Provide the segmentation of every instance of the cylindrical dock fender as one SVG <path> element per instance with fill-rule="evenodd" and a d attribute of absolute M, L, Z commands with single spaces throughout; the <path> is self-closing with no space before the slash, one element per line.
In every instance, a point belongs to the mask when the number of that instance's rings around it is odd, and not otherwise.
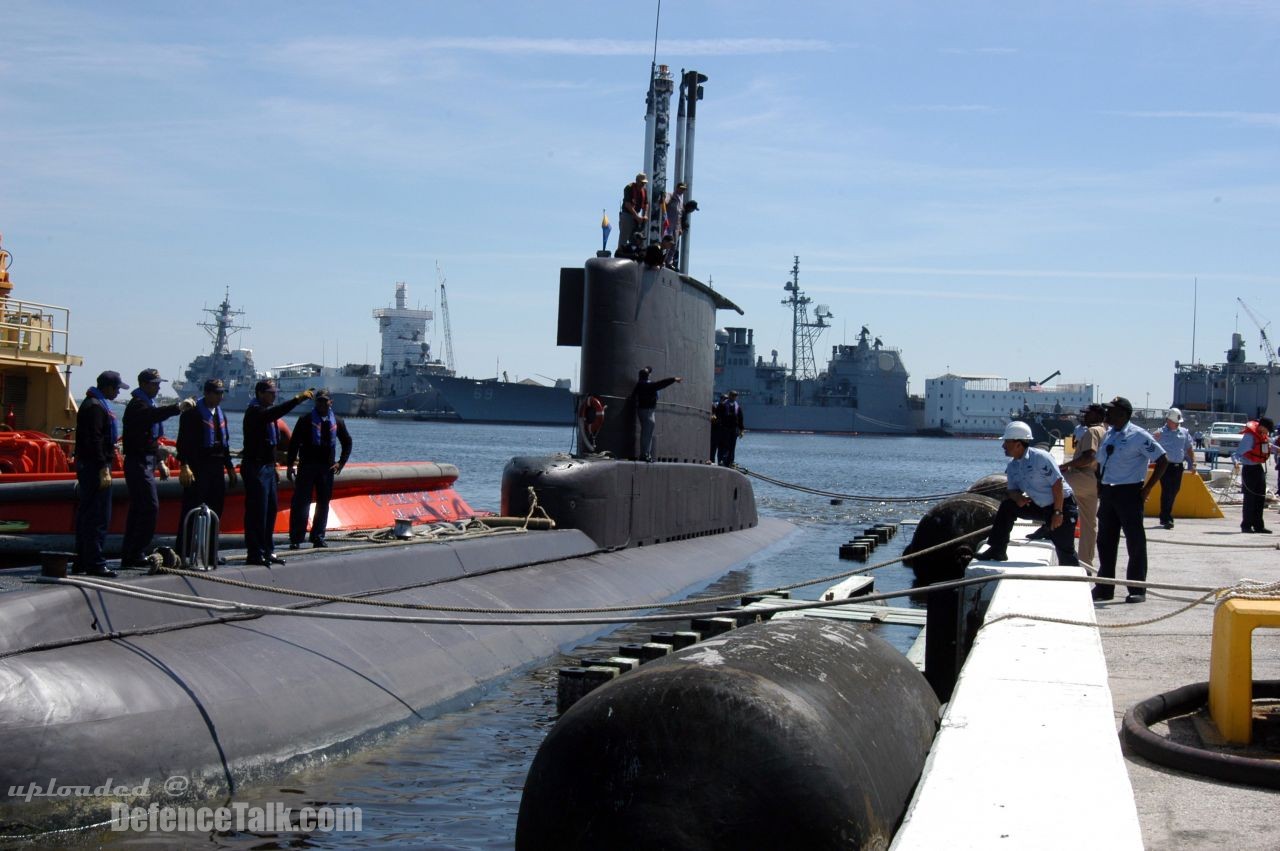
<path fill-rule="evenodd" d="M 912 569 L 920 580 L 931 582 L 962 577 L 965 565 L 983 539 L 978 536 L 919 557 L 911 555 L 991 525 L 999 508 L 999 500 L 976 493 L 966 493 L 939 502 L 928 510 L 917 525 L 912 540 L 904 551 L 904 564 Z"/>
<path fill-rule="evenodd" d="M 937 729 L 939 704 L 925 679 L 897 650 L 856 624 L 812 618 L 754 624 L 699 643 L 616 679 L 576 703 L 556 724 L 536 755 L 527 778 L 518 817 L 516 843 L 518 851 L 598 849 L 886 848 L 905 812 Z"/>
<path fill-rule="evenodd" d="M 1002 500 L 1007 495 L 1008 483 L 1007 475 L 1002 472 L 985 476 L 974 483 L 968 488 L 968 492 L 989 496 L 997 500 Z"/>

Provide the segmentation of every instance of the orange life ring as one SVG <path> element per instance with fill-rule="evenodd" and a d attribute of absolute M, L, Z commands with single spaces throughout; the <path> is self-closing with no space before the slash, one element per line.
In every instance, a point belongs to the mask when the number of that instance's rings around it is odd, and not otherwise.
<path fill-rule="evenodd" d="M 583 400 L 578 413 L 580 423 L 583 431 L 592 436 L 598 435 L 603 425 L 605 410 L 605 405 L 597 396 L 588 396 Z"/>

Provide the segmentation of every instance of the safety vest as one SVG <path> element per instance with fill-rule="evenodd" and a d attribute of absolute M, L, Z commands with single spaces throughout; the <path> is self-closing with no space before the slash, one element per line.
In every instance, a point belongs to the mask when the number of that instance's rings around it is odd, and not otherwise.
<path fill-rule="evenodd" d="M 1253 437 L 1253 445 L 1249 451 L 1244 453 L 1244 457 L 1251 462 L 1260 464 L 1265 462 L 1269 455 L 1261 450 L 1269 444 L 1268 436 L 1263 433 L 1257 421 L 1249 421 L 1242 432 Z"/>

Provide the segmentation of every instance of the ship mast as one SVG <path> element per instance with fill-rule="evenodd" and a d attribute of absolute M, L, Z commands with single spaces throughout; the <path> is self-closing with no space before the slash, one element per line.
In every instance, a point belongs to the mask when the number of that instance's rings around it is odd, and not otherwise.
<path fill-rule="evenodd" d="M 198 323 L 198 326 L 206 329 L 214 341 L 213 356 L 218 357 L 229 357 L 229 335 L 234 332 L 250 330 L 249 326 L 233 324 L 233 317 L 244 315 L 244 311 L 232 309 L 229 300 L 229 286 L 224 293 L 224 299 L 217 309 L 204 308 L 204 312 L 211 314 L 214 318 L 212 322 L 207 321 Z"/>
<path fill-rule="evenodd" d="M 808 319 L 808 306 L 812 300 L 799 288 L 798 281 L 799 258 L 795 255 L 790 279 L 783 286 L 789 296 L 780 303 L 787 306 L 792 308 L 792 364 L 790 386 L 783 399 L 783 405 L 797 404 L 799 400 L 799 382 L 818 377 L 814 347 L 821 334 L 830 324 L 826 321 L 834 316 L 825 304 L 815 306 L 813 322 Z"/>

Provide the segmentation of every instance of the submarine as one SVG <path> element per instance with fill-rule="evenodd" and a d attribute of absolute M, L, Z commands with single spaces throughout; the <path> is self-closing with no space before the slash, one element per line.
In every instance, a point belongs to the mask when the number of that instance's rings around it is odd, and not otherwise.
<path fill-rule="evenodd" d="M 758 516 L 750 480 L 734 470 L 706 464 L 716 311 L 736 308 L 729 300 L 687 274 L 689 235 L 685 230 L 680 270 L 643 257 L 597 256 L 561 272 L 557 342 L 581 347 L 581 404 L 602 414 L 579 424 L 577 451 L 563 456 L 514 458 L 504 472 L 501 500 L 504 515 L 550 518 L 550 529 L 469 527 L 464 534 L 431 539 L 341 542 L 273 568 L 234 564 L 211 571 L 122 572 L 119 580 L 42 575 L 37 570 L 4 571 L 0 582 L 0 730 L 7 756 L 0 764 L 0 821 L 7 834 L 88 823 L 119 802 L 138 807 L 163 791 L 165 803 L 232 795 L 242 784 L 276 778 L 365 747 L 421 721 L 463 706 L 512 675 L 610 630 L 617 613 L 592 617 L 591 610 L 626 605 L 641 613 L 701 588 L 794 532 L 786 521 Z M 665 65 L 650 73 L 645 157 L 657 200 L 663 198 L 672 78 Z M 657 413 L 655 462 L 640 460 L 632 389 L 641 365 L 684 380 L 662 392 Z M 693 114 L 706 77 L 690 71 L 682 80 L 676 176 L 692 187 Z M 109 789 L 107 794 L 25 798 L 11 792 L 54 780 L 61 789 Z M 180 791 L 165 785 L 173 777 L 185 778 Z"/>

